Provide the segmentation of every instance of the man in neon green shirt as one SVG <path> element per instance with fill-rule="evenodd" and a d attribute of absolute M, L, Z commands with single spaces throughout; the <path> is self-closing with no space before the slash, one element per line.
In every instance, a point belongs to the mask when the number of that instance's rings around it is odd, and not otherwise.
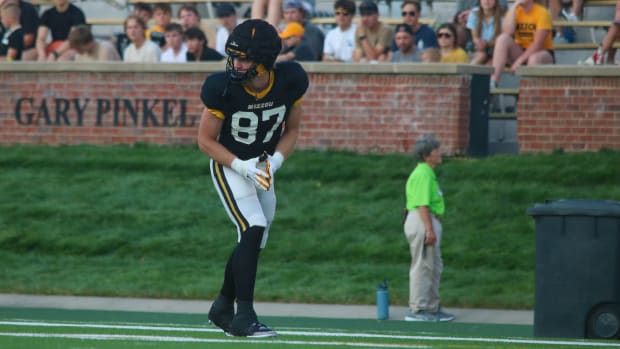
<path fill-rule="evenodd" d="M 444 199 L 433 168 L 442 162 L 439 142 L 434 137 L 425 137 L 416 142 L 413 152 L 417 165 L 409 177 L 406 186 L 406 202 L 407 216 L 404 223 L 404 232 L 410 246 L 411 262 L 409 275 L 410 281 L 409 311 L 404 320 L 409 321 L 450 321 L 454 319 L 454 315 L 441 311 L 440 307 L 439 286 L 443 265 L 440 249 L 442 227 L 439 218 L 445 211 Z"/>

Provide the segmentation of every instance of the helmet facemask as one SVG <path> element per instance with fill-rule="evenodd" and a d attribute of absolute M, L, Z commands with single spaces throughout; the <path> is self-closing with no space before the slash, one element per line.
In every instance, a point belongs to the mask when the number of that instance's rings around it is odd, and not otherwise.
<path fill-rule="evenodd" d="M 261 74 L 274 68 L 276 58 L 281 49 L 281 41 L 274 27 L 262 20 L 247 20 L 235 28 L 229 37 L 226 44 L 225 49 L 228 56 L 227 60 L 226 71 L 231 82 L 236 83 L 241 83 L 248 81 Z M 237 58 L 254 62 L 244 73 L 240 73 L 235 70 L 234 61 Z"/>
<path fill-rule="evenodd" d="M 257 70 L 258 65 L 254 62 L 252 64 L 244 73 L 240 73 L 235 70 L 234 63 L 234 59 L 240 56 L 234 56 L 229 54 L 228 59 L 227 57 L 226 71 L 229 78 L 232 83 L 242 83 L 251 80 L 258 75 L 258 68 Z"/>

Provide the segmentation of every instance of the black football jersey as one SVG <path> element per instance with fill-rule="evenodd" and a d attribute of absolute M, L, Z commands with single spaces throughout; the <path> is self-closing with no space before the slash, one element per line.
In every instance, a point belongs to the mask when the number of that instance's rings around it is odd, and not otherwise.
<path fill-rule="evenodd" d="M 263 96 L 258 96 L 246 90 L 242 84 L 232 84 L 225 73 L 216 73 L 206 78 L 201 91 L 201 99 L 206 107 L 216 115 L 223 115 L 223 123 L 219 138 L 219 142 L 243 161 L 261 155 L 264 150 L 273 155 L 279 140 L 285 123 L 294 104 L 301 99 L 309 85 L 307 74 L 297 62 L 283 62 L 277 64 L 274 70 L 270 85 Z"/>

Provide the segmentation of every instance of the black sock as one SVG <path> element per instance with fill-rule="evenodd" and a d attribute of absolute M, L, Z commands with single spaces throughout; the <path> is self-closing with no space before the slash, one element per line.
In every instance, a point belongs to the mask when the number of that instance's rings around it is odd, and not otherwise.
<path fill-rule="evenodd" d="M 220 293 L 221 296 L 225 297 L 226 300 L 230 300 L 231 304 L 235 300 L 236 296 L 235 291 L 235 287 L 233 267 L 234 260 L 238 250 L 238 244 L 231 254 L 226 265 L 223 284 Z"/>
<path fill-rule="evenodd" d="M 234 276 L 235 286 L 235 292 L 237 300 L 243 302 L 253 302 L 253 298 L 260 246 L 264 230 L 264 227 L 253 226 L 242 233 L 241 240 L 236 248 L 236 252 L 233 257 L 232 268 Z"/>

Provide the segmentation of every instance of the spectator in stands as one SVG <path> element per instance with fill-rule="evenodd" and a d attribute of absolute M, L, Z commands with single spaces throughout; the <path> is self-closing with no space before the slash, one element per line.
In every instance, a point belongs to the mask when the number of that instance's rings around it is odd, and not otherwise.
<path fill-rule="evenodd" d="M 170 4 L 166 3 L 156 3 L 153 7 L 153 20 L 155 25 L 151 27 L 146 30 L 146 38 L 156 43 L 164 50 L 166 49 L 165 32 L 166 26 L 172 22 L 172 10 Z"/>
<path fill-rule="evenodd" d="M 78 25 L 73 28 L 69 34 L 68 40 L 71 48 L 76 51 L 74 60 L 80 62 L 107 61 L 119 61 L 120 59 L 118 52 L 112 44 L 108 41 L 98 40 L 94 39 L 93 35 L 88 25 Z"/>
<path fill-rule="evenodd" d="M 21 0 L 0 0 L 0 7 L 9 4 L 16 4 L 20 10 L 20 23 L 23 33 L 23 49 L 21 57 L 22 60 L 35 60 L 37 54 L 35 46 L 36 40 L 36 36 L 39 25 L 39 17 L 37 9 L 29 2 Z M 1 24 L 0 27 L 0 37 L 2 37 L 5 30 Z"/>
<path fill-rule="evenodd" d="M 316 55 L 307 42 L 303 42 L 304 32 L 304 28 L 299 22 L 290 22 L 279 35 L 283 42 L 283 51 L 276 57 L 276 62 L 287 61 L 316 61 Z"/>
<path fill-rule="evenodd" d="M 224 59 L 224 56 L 208 46 L 208 42 L 206 36 L 203 31 L 195 27 L 193 27 L 186 30 L 184 34 L 187 47 L 187 62 L 204 61 L 220 61 Z"/>
<path fill-rule="evenodd" d="M 511 64 L 510 71 L 514 73 L 517 68 L 522 65 L 554 64 L 552 36 L 551 31 L 552 27 L 551 16 L 547 9 L 533 0 L 515 0 L 505 15 L 502 27 L 502 32 L 496 40 L 492 63 L 494 69 L 490 83 L 492 88 L 496 87 L 503 70 L 506 64 Z"/>
<path fill-rule="evenodd" d="M 489 63 L 493 55 L 493 50 L 497 36 L 501 33 L 501 25 L 503 12 L 502 7 L 497 0 L 480 0 L 480 6 L 470 11 L 467 23 L 467 27 L 470 31 L 472 36 L 475 51 L 471 63 L 483 65 Z"/>
<path fill-rule="evenodd" d="M 568 21 L 575 22 L 579 21 L 582 15 L 583 5 L 583 0 L 571 0 L 571 10 L 572 11 L 568 12 L 562 8 L 562 0 L 549 0 L 549 9 L 553 17 L 554 13 L 560 14 L 561 13 Z"/>
<path fill-rule="evenodd" d="M 434 47 L 438 47 L 437 39 L 433 30 L 430 26 L 420 23 L 421 13 L 422 8 L 420 4 L 417 0 L 404 0 L 401 7 L 403 22 L 411 26 L 414 32 L 415 40 L 418 51 L 422 52 L 425 48 Z M 392 41 L 391 50 L 393 51 L 397 50 L 396 43 Z"/>
<path fill-rule="evenodd" d="M 152 19 L 153 15 L 153 10 L 151 5 L 147 3 L 140 2 L 133 4 L 133 13 L 137 15 L 142 18 L 142 19 L 147 25 L 148 26 L 149 21 Z"/>
<path fill-rule="evenodd" d="M 579 22 L 582 12 L 583 4 L 583 0 L 572 0 L 571 3 L 572 10 L 569 12 L 563 9 L 563 4 L 562 0 L 548 0 L 548 9 L 554 22 L 559 20 L 561 15 L 567 20 L 573 22 Z M 555 34 L 553 40 L 554 43 L 569 43 L 574 42 L 574 28 L 565 26 L 563 27 L 555 27 Z"/>
<path fill-rule="evenodd" d="M 466 21 L 469 15 L 470 11 L 479 6 L 480 0 L 456 0 L 456 12 L 455 17 L 462 17 L 462 20 Z M 503 12 L 507 11 L 508 5 L 508 0 L 498 0 Z M 454 23 L 454 17 L 453 20 Z"/>
<path fill-rule="evenodd" d="M 336 0 L 334 4 L 335 16 L 335 20 L 337 27 L 330 30 L 325 37 L 322 60 L 325 62 L 351 62 L 355 45 L 355 37 L 356 25 L 353 21 L 356 10 L 356 6 L 354 0 Z"/>
<path fill-rule="evenodd" d="M 470 30 L 467 27 L 467 22 L 469 15 L 473 9 L 479 5 L 479 0 L 457 0 L 457 12 L 453 17 L 451 23 L 455 26 L 457 33 L 457 45 L 462 48 L 468 49 L 468 43 L 470 48 L 471 46 L 472 38 Z"/>
<path fill-rule="evenodd" d="M 394 63 L 413 62 L 421 62 L 420 53 L 415 44 L 415 37 L 412 27 L 405 23 L 396 25 L 395 30 L 394 39 L 398 48 L 398 50 L 394 52 L 391 51 L 388 53 L 389 61 Z"/>
<path fill-rule="evenodd" d="M 282 0 L 253 0 L 251 10 L 251 19 L 263 19 L 274 26 L 276 28 L 278 28 L 282 17 Z"/>
<path fill-rule="evenodd" d="M 132 13 L 143 19 L 141 20 L 148 26 L 153 16 L 153 11 L 152 7 L 149 3 L 139 2 L 133 5 L 133 9 Z M 115 43 L 114 43 L 118 53 L 122 54 L 125 50 L 131 43 L 127 36 L 125 32 L 120 33 L 115 33 Z M 121 56 L 121 61 L 123 57 Z"/>
<path fill-rule="evenodd" d="M 356 46 L 352 60 L 355 62 L 385 62 L 387 59 L 387 54 L 394 36 L 392 29 L 385 25 L 379 21 L 378 6 L 371 0 L 364 0 L 359 6 L 359 10 L 361 17 L 360 25 L 356 29 Z"/>
<path fill-rule="evenodd" d="M 595 54 L 593 58 L 594 64 L 615 64 L 615 57 L 617 49 L 613 47 L 613 43 L 620 41 L 620 0 L 618 0 L 615 9 L 615 14 L 614 19 L 604 39 L 600 48 Z"/>
<path fill-rule="evenodd" d="M 160 60 L 162 62 L 171 62 L 180 63 L 187 62 L 187 47 L 184 41 L 184 35 L 183 30 L 181 25 L 177 23 L 170 23 L 165 29 L 165 33 L 166 45 L 167 49 L 162 53 Z"/>
<path fill-rule="evenodd" d="M 40 61 L 68 60 L 72 59 L 75 52 L 70 49 L 67 38 L 72 27 L 82 24 L 86 24 L 85 16 L 81 9 L 70 3 L 69 0 L 53 0 L 54 6 L 43 12 L 37 34 L 36 48 L 37 52 L 37 59 Z M 46 42 L 49 32 L 51 32 L 51 44 Z"/>
<path fill-rule="evenodd" d="M 321 29 L 309 21 L 310 13 L 306 7 L 307 5 L 301 0 L 284 0 L 283 8 L 284 10 L 284 20 L 286 24 L 293 22 L 297 22 L 303 25 L 304 29 L 304 37 L 303 41 L 308 44 L 315 54 L 317 60 L 321 61 L 324 44 L 324 35 Z"/>
<path fill-rule="evenodd" d="M 123 61 L 128 62 L 135 62 L 150 63 L 159 62 L 161 53 L 159 46 L 153 42 L 146 39 L 146 25 L 142 19 L 136 15 L 129 15 L 124 23 L 125 32 L 131 43 L 125 50 L 123 54 Z"/>
<path fill-rule="evenodd" d="M 229 3 L 220 3 L 216 9 L 216 15 L 218 18 L 221 27 L 217 30 L 215 42 L 215 48 L 221 55 L 226 56 L 225 47 L 226 42 L 230 34 L 235 27 L 241 22 L 238 17 L 234 6 Z"/>
<path fill-rule="evenodd" d="M 439 63 L 441 60 L 441 54 L 439 49 L 437 48 L 426 48 L 421 54 L 421 61 L 424 63 Z"/>
<path fill-rule="evenodd" d="M 450 23 L 443 23 L 438 28 L 436 34 L 438 39 L 441 56 L 441 63 L 469 63 L 469 58 L 466 52 L 462 48 L 457 45 L 457 31 L 455 26 Z"/>
<path fill-rule="evenodd" d="M 20 17 L 21 11 L 18 5 L 13 3 L 3 5 L 0 9 L 0 21 L 5 29 L 0 42 L 0 61 L 12 61 L 21 60 L 22 53 L 24 45 L 23 30 L 20 24 Z"/>
<path fill-rule="evenodd" d="M 195 27 L 201 29 L 205 35 L 210 48 L 215 48 L 216 36 L 216 30 L 214 26 L 206 22 L 202 21 L 199 13 L 195 6 L 190 4 L 185 4 L 179 8 L 178 13 L 179 22 L 183 28 L 184 31 L 192 27 Z"/>

